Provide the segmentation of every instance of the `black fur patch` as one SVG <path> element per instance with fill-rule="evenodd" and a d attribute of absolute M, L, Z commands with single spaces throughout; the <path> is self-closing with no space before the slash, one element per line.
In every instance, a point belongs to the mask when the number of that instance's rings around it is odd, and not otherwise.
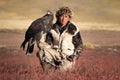
<path fill-rule="evenodd" d="M 73 40 L 72 41 L 75 47 L 76 48 L 81 47 L 82 41 L 80 34 L 80 32 L 78 32 L 74 37 L 73 35 Z"/>
<path fill-rule="evenodd" d="M 68 25 L 68 31 L 67 32 L 71 34 L 74 34 L 77 30 L 76 26 L 71 23 L 69 24 Z"/>

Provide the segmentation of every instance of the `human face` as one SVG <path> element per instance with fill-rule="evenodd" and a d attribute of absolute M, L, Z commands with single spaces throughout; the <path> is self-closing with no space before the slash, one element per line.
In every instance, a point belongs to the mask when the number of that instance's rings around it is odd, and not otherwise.
<path fill-rule="evenodd" d="M 59 17 L 59 21 L 61 25 L 61 27 L 64 27 L 68 22 L 69 20 L 70 22 L 70 18 L 71 19 L 69 15 L 65 14 L 64 14 Z"/>

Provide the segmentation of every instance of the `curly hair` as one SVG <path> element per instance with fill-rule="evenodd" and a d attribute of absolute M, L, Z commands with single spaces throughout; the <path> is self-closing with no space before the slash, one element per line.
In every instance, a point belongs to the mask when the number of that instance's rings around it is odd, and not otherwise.
<path fill-rule="evenodd" d="M 72 12 L 69 7 L 64 7 L 66 6 L 59 8 L 60 9 L 56 11 L 56 18 L 58 18 L 64 14 L 65 14 L 69 15 L 70 19 L 72 15 Z"/>

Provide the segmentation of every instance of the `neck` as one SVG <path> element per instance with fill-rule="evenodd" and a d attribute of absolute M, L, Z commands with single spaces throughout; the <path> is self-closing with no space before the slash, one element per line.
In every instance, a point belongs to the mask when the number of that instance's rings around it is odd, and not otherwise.
<path fill-rule="evenodd" d="M 57 21 L 56 23 L 62 27 L 62 28 L 68 24 L 69 22 L 66 24 L 61 24 L 61 23 Z"/>

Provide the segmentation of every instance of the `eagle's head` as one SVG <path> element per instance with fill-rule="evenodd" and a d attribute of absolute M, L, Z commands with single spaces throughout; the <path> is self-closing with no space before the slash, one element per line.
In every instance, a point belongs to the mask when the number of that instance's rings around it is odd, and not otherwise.
<path fill-rule="evenodd" d="M 48 9 L 47 14 L 52 15 L 54 14 L 49 10 Z"/>

